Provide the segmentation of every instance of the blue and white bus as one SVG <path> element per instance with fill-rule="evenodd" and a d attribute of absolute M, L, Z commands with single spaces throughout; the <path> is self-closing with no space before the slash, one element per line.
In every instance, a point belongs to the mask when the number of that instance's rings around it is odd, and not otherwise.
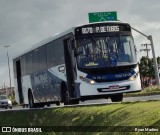
<path fill-rule="evenodd" d="M 31 49 L 13 59 L 16 101 L 21 104 L 28 105 L 32 108 L 47 105 L 54 103 L 60 105 L 61 102 L 65 104 L 77 104 L 81 101 L 92 99 L 105 98 L 110 98 L 114 102 L 118 102 L 123 100 L 123 93 L 133 92 L 141 90 L 140 78 L 135 46 L 131 32 L 131 27 L 129 24 L 120 22 L 105 22 L 101 23 L 95 23 L 74 27 L 62 33 L 44 40 L 37 44 Z"/>

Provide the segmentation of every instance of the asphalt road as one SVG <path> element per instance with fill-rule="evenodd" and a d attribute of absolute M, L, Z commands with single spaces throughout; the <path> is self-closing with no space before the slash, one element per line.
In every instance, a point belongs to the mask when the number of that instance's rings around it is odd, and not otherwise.
<path fill-rule="evenodd" d="M 132 97 L 127 97 L 123 98 L 123 102 L 128 102 L 143 101 L 156 100 L 160 100 L 160 95 L 152 95 L 150 96 L 146 96 Z M 92 100 L 79 103 L 82 104 L 99 104 L 104 103 L 102 104 L 107 103 L 112 103 L 110 99 L 103 99 L 99 100 Z"/>
<path fill-rule="evenodd" d="M 150 95 L 152 96 L 147 96 L 131 97 L 125 97 L 123 100 L 123 102 L 130 102 L 143 101 L 156 100 L 160 100 L 160 95 Z M 110 104 L 112 103 L 110 99 L 101 99 L 99 100 L 89 100 L 84 102 L 80 102 L 79 106 L 80 105 L 87 105 L 102 104 Z M 18 111 L 23 110 L 27 110 L 30 108 L 22 108 L 22 106 L 16 106 L 11 109 L 6 109 L 0 108 L 0 111 L 16 111 L 14 110 Z M 49 108 L 57 107 L 56 105 L 53 105 Z M 65 105 L 61 104 L 59 107 L 63 107 Z M 44 109 L 42 108 L 35 108 L 38 109 Z M 43 107 L 46 108 L 48 107 Z"/>

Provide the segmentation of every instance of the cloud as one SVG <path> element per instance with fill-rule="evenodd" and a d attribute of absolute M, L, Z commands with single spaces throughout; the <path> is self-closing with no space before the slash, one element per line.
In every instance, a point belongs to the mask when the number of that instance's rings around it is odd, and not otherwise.
<path fill-rule="evenodd" d="M 154 22 L 158 22 L 160 21 L 159 14 L 158 14 L 160 9 L 159 0 L 149 1 L 151 0 L 144 0 L 138 1 L 140 0 L 135 0 L 133 1 L 134 0 L 130 1 L 130 6 L 133 7 L 128 9 L 128 13 L 131 15 L 138 16 L 144 19 L 143 20 L 143 21 Z"/>

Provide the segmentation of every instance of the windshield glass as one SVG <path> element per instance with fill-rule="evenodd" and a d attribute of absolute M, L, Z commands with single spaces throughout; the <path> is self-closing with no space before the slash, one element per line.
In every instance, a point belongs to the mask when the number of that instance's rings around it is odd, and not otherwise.
<path fill-rule="evenodd" d="M 94 37 L 82 38 L 77 40 L 77 58 L 78 66 L 84 68 L 88 68 L 105 67 L 118 66 L 134 64 L 136 63 L 136 56 L 135 49 L 133 41 L 133 38 L 130 36 L 117 36 L 115 37 Z"/>

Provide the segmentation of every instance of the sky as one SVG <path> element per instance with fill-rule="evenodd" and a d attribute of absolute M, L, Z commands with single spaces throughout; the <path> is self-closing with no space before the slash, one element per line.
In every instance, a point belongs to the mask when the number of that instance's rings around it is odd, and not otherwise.
<path fill-rule="evenodd" d="M 24 52 L 32 47 L 37 43 L 49 37 L 62 32 L 67 29 L 76 25 L 89 23 L 88 18 L 88 13 L 95 12 L 104 12 L 115 11 L 117 12 L 118 20 L 129 23 L 133 27 L 147 35 L 152 35 L 156 56 L 160 56 L 160 15 L 159 17 L 160 9 L 160 0 L 97 0 L 0 0 L 0 88 L 5 85 L 9 87 L 9 73 L 7 59 L 7 50 L 9 55 L 9 60 L 11 75 L 12 86 L 14 86 L 13 77 L 13 64 L 12 60 L 15 56 Z M 138 52 L 138 61 L 142 56 L 146 56 L 146 53 L 140 50 L 144 48 L 140 44 L 150 44 L 149 40 L 138 33 L 134 31 L 132 31 L 135 44 L 136 44 Z M 7 45 L 11 46 L 7 48 L 5 47 L 3 47 Z M 152 57 L 151 52 L 150 50 L 149 56 Z"/>

